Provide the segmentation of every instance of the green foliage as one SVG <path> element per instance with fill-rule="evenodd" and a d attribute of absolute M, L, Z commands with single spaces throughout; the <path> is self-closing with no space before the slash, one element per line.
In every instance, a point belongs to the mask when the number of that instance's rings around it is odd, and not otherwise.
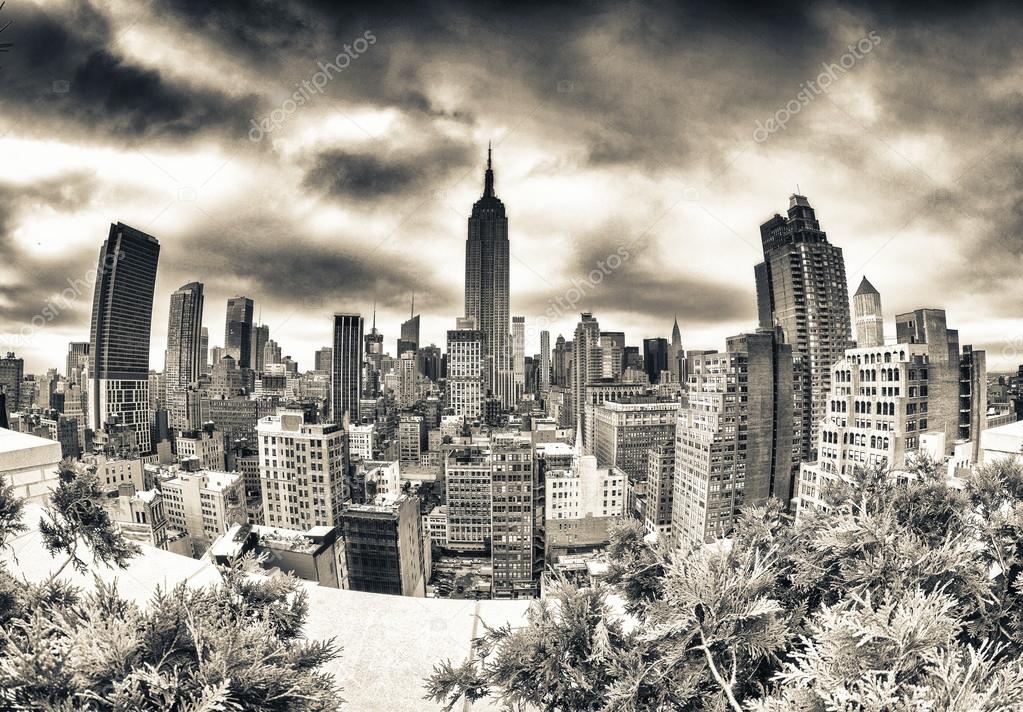
<path fill-rule="evenodd" d="M 592 588 L 559 587 L 555 601 L 535 604 L 524 627 L 483 636 L 479 654 L 459 667 L 442 664 L 427 681 L 428 692 L 452 706 L 464 695 L 471 701 L 487 694 L 509 703 L 527 702 L 547 712 L 590 710 L 622 712 L 753 712 L 820 712 L 1023 711 L 1023 468 L 1009 460 L 980 468 L 962 490 L 949 486 L 937 463 L 921 458 L 899 479 L 880 469 L 867 469 L 826 489 L 826 511 L 804 514 L 796 524 L 777 502 L 743 512 L 729 540 L 686 552 L 650 548 L 643 540 L 642 529 L 630 523 L 615 530 L 608 552 L 609 583 Z M 590 600 L 601 601 L 593 616 L 570 615 Z M 628 615 L 609 614 L 619 601 Z"/>
<path fill-rule="evenodd" d="M 606 579 L 608 583 L 621 590 L 624 595 L 628 612 L 637 615 L 642 613 L 650 603 L 661 597 L 662 591 L 666 552 L 653 550 L 645 541 L 646 531 L 642 524 L 634 520 L 628 520 L 614 526 L 610 533 L 610 542 L 607 550 L 608 572 Z"/>
<path fill-rule="evenodd" d="M 120 598 L 115 584 L 96 579 L 91 590 L 84 593 L 58 578 L 59 571 L 41 585 L 20 581 L 0 565 L 0 709 L 103 712 L 140 712 L 159 709 L 174 712 L 232 712 L 238 710 L 261 712 L 317 712 L 340 709 L 341 701 L 335 679 L 321 668 L 340 654 L 334 641 L 309 642 L 300 635 L 309 605 L 300 581 L 290 576 L 252 576 L 250 561 L 222 572 L 222 583 L 197 590 L 181 584 L 168 591 L 158 590 L 145 607 Z M 86 565 L 80 555 L 88 547 L 94 560 L 122 567 L 137 549 L 122 537 L 99 504 L 99 484 L 92 471 L 63 462 L 60 471 L 61 479 L 40 528 L 49 551 L 79 569 Z M 4 514 L 21 508 L 10 488 L 0 483 L 0 546 L 21 529 L 18 518 Z"/>
<path fill-rule="evenodd" d="M 484 636 L 475 641 L 475 658 L 459 667 L 447 662 L 438 665 L 428 683 L 428 699 L 448 703 L 444 710 L 451 710 L 463 695 L 473 702 L 492 693 L 511 709 L 578 710 L 598 710 L 615 679 L 615 649 L 625 644 L 626 637 L 621 624 L 608 607 L 603 588 L 578 588 L 567 580 L 558 579 L 548 596 L 532 604 L 527 615 L 528 626 L 518 631 L 506 626 L 487 629 Z"/>
<path fill-rule="evenodd" d="M 53 576 L 55 578 L 69 562 L 77 570 L 84 573 L 88 565 L 78 554 L 80 545 L 86 546 L 92 553 L 94 560 L 110 566 L 125 567 L 128 561 L 140 551 L 138 546 L 122 537 L 107 511 L 102 505 L 103 494 L 95 469 L 66 459 L 61 462 L 58 470 L 59 480 L 45 509 L 47 515 L 39 520 L 39 529 L 48 552 L 55 556 L 63 554 L 69 557 Z"/>

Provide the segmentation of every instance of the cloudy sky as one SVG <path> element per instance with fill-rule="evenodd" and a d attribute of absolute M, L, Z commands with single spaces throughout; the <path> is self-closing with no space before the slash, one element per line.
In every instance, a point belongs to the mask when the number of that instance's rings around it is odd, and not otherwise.
<path fill-rule="evenodd" d="M 893 10 L 889 3 L 720 5 L 682 9 L 666 3 L 498 4 L 444 1 L 419 3 L 415 14 L 387 1 L 340 9 L 328 1 L 8 2 L 0 14 L 1 40 L 15 44 L 0 60 L 0 347 L 24 355 L 29 371 L 62 365 L 68 341 L 87 339 L 91 296 L 56 299 L 69 284 L 87 278 L 112 221 L 122 221 L 158 237 L 162 246 L 153 323 L 152 366 L 162 368 L 169 294 L 186 281 L 204 281 L 211 345 L 223 344 L 225 299 L 237 293 L 254 298 L 272 337 L 306 368 L 316 347 L 329 343 L 332 311 L 377 312 L 390 352 L 414 289 L 425 340 L 440 344 L 462 310 L 465 219 L 481 188 L 487 141 L 493 141 L 497 191 L 509 208 L 513 313 L 569 337 L 580 310 L 593 310 L 605 330 L 625 330 L 629 343 L 669 334 L 676 313 L 688 348 L 721 348 L 725 337 L 756 326 L 753 267 L 761 256 L 758 225 L 785 210 L 796 187 L 810 199 L 831 241 L 844 249 L 851 293 L 865 273 L 882 294 L 886 315 L 923 306 L 944 307 L 964 342 L 988 349 L 990 365 L 1023 363 L 1021 252 L 1023 219 L 1023 53 L 1021 12 L 973 3 L 968 9 L 920 3 L 919 11 Z M 594 286 L 587 275 L 615 251 L 628 256 Z"/>

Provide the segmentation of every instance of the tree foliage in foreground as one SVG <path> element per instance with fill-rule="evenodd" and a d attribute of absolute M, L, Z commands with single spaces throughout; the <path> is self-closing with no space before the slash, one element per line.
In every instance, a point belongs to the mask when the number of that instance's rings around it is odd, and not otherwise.
<path fill-rule="evenodd" d="M 524 627 L 487 629 L 467 662 L 438 664 L 426 682 L 427 696 L 453 710 L 460 701 L 494 697 L 511 709 L 551 712 L 831 712 L 1006 712 L 1023 710 L 1023 468 L 1009 460 L 980 468 L 962 490 L 950 487 L 934 462 L 917 461 L 909 481 L 898 481 L 883 470 L 869 469 L 831 487 L 825 495 L 829 510 L 792 523 L 777 502 L 744 511 L 729 542 L 678 553 L 649 547 L 636 523 L 624 524 L 613 533 L 608 581 L 592 589 L 557 580 L 551 600 L 534 602 Z"/>
<path fill-rule="evenodd" d="M 316 712 L 339 709 L 341 702 L 333 676 L 320 668 L 340 653 L 333 641 L 309 642 L 300 637 L 307 612 L 307 598 L 296 578 L 250 576 L 251 565 L 222 570 L 222 582 L 198 590 L 179 585 L 170 590 L 158 590 L 145 607 L 120 598 L 115 585 L 96 580 L 93 588 L 85 593 L 59 579 L 59 572 L 69 565 L 83 571 L 88 567 L 83 553 L 90 551 L 93 561 L 123 568 L 139 548 L 123 538 L 100 504 L 102 495 L 94 471 L 64 461 L 60 468 L 60 480 L 39 527 L 45 547 L 63 562 L 49 580 L 33 585 L 0 565 L 0 709 L 53 711 L 200 712 L 247 710 L 263 712 Z M 22 504 L 0 478 L 0 546 L 10 546 L 12 538 L 23 532 Z"/>

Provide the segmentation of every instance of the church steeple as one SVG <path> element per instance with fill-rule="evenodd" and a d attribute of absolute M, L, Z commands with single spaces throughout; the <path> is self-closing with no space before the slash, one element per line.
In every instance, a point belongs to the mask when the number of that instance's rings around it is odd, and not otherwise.
<path fill-rule="evenodd" d="M 494 178 L 492 166 L 492 148 L 490 143 L 488 141 L 488 147 L 487 166 L 485 172 L 485 179 L 483 197 L 494 197 Z"/>

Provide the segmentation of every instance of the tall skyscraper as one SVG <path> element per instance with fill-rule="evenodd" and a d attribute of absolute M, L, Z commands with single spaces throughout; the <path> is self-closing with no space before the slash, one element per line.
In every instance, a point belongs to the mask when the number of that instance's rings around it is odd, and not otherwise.
<path fill-rule="evenodd" d="M 80 383 L 81 372 L 83 368 L 88 366 L 89 354 L 89 342 L 70 342 L 66 362 L 66 370 L 65 377 L 73 383 L 78 384 Z"/>
<path fill-rule="evenodd" d="M 210 368 L 211 374 L 219 362 L 225 357 L 229 355 L 224 347 L 215 346 L 210 349 Z M 230 358 L 234 361 L 234 357 Z"/>
<path fill-rule="evenodd" d="M 812 460 L 817 429 L 825 414 L 825 397 L 830 387 L 831 367 L 843 358 L 845 349 L 851 345 L 851 325 L 848 292 L 842 248 L 830 245 L 805 195 L 791 195 L 787 217 L 776 215 L 760 227 L 765 260 L 755 267 L 759 320 L 762 328 L 781 326 L 786 343 L 791 344 L 794 358 L 802 364 L 801 386 L 797 395 L 802 401 L 796 411 L 802 414 L 798 428 L 801 437 L 800 460 Z"/>
<path fill-rule="evenodd" d="M 208 374 L 210 366 L 209 355 L 209 337 L 208 328 L 204 326 L 200 328 L 200 374 Z"/>
<path fill-rule="evenodd" d="M 121 223 L 112 224 L 100 252 L 95 285 L 90 334 L 89 426 L 96 432 L 115 419 L 134 432 L 140 452 L 147 453 L 151 450 L 149 399 L 149 354 L 153 300 L 160 246 L 156 238 Z"/>
<path fill-rule="evenodd" d="M 372 327 L 364 338 L 364 356 L 366 364 L 366 371 L 363 386 L 364 394 L 369 397 L 376 397 L 380 395 L 380 390 L 382 363 L 384 357 L 383 336 L 376 327 L 376 310 L 374 302 Z"/>
<path fill-rule="evenodd" d="M 199 379 L 201 359 L 200 353 L 204 295 L 202 282 L 191 282 L 182 286 L 171 295 L 169 314 L 164 376 L 167 395 L 168 422 L 172 433 L 191 429 L 200 425 L 189 418 L 188 397 L 187 388 Z"/>
<path fill-rule="evenodd" d="M 400 358 L 402 354 L 408 351 L 414 352 L 418 349 L 420 341 L 420 316 L 415 314 L 414 307 L 414 295 L 413 293 L 410 318 L 402 323 L 400 331 L 400 337 L 398 341 L 396 356 Z"/>
<path fill-rule="evenodd" d="M 601 377 L 616 380 L 621 380 L 624 364 L 625 336 L 624 332 L 615 332 L 601 331 L 599 341 L 602 352 Z"/>
<path fill-rule="evenodd" d="M 225 335 L 225 346 L 227 353 L 234 358 L 239 368 L 254 368 L 256 364 L 251 354 L 253 321 L 253 300 L 242 296 L 236 296 L 227 300 Z"/>
<path fill-rule="evenodd" d="M 260 370 L 265 370 L 268 366 L 283 363 L 281 347 L 273 339 L 269 339 L 264 345 L 260 361 L 262 362 Z"/>
<path fill-rule="evenodd" d="M 540 353 L 539 376 L 539 390 L 542 397 L 546 396 L 550 389 L 552 372 L 551 365 L 550 332 L 546 330 L 540 331 Z"/>
<path fill-rule="evenodd" d="M 564 386 L 568 385 L 567 373 L 569 360 L 566 355 L 569 349 L 563 336 L 559 335 L 556 340 L 553 355 L 552 362 L 553 382 L 555 385 Z"/>
<path fill-rule="evenodd" d="M 857 347 L 869 347 L 880 346 L 884 344 L 883 321 L 880 294 L 864 276 L 853 298 L 854 319 L 856 342 Z"/>
<path fill-rule="evenodd" d="M 334 318 L 332 355 L 333 361 L 331 372 L 332 378 L 331 418 L 338 424 L 342 424 L 346 415 L 351 423 L 360 423 L 360 398 L 362 390 L 362 352 L 364 332 L 362 315 L 335 313 Z"/>
<path fill-rule="evenodd" d="M 383 355 L 383 336 L 378 330 L 376 326 L 376 310 L 374 304 L 372 328 L 365 336 L 365 352 L 368 357 Z"/>
<path fill-rule="evenodd" d="M 331 371 L 332 356 L 332 351 L 331 347 L 324 347 L 315 351 L 314 360 L 314 370 L 318 371 L 329 372 Z"/>
<path fill-rule="evenodd" d="M 474 204 L 468 223 L 465 264 L 465 315 L 474 319 L 484 338 L 484 355 L 486 363 L 487 386 L 507 407 L 513 402 L 509 340 L 509 256 L 508 223 L 504 204 L 495 194 L 491 155 L 489 150 L 482 197 Z"/>
<path fill-rule="evenodd" d="M 644 368 L 651 383 L 659 383 L 662 372 L 669 370 L 668 347 L 669 349 L 668 340 L 661 337 L 643 339 L 644 355 Z"/>
<path fill-rule="evenodd" d="M 201 372 L 201 336 L 204 295 L 202 282 L 192 282 L 182 286 L 171 295 L 169 313 L 165 373 L 167 392 L 184 388 L 198 379 Z"/>
<path fill-rule="evenodd" d="M 668 347 L 668 369 L 672 374 L 674 379 L 680 383 L 684 383 L 686 379 L 685 366 L 685 354 L 682 345 L 681 334 L 676 315 L 673 325 L 670 343 Z"/>
<path fill-rule="evenodd" d="M 525 366 L 525 316 L 513 316 L 512 321 L 512 367 L 514 378 L 516 401 L 524 393 L 526 377 Z"/>
<path fill-rule="evenodd" d="M 583 312 L 576 328 L 573 342 L 571 415 L 573 424 L 581 433 L 585 433 L 584 427 L 585 423 L 586 386 L 600 378 L 602 371 L 602 356 L 599 344 L 600 330 L 598 321 L 588 312 Z M 582 445 L 589 445 L 584 434 Z"/>
<path fill-rule="evenodd" d="M 688 403 L 680 410 L 676 432 L 672 528 L 676 546 L 695 546 L 728 535 L 743 506 L 760 506 L 772 495 L 786 503 L 791 495 L 792 453 L 793 373 L 791 345 L 780 343 L 777 331 L 763 330 L 728 338 L 725 353 L 701 352 L 692 357 Z"/>
<path fill-rule="evenodd" d="M 268 325 L 253 325 L 251 332 L 251 346 L 250 351 L 252 363 L 251 368 L 258 372 L 262 372 L 266 366 L 265 355 L 265 349 L 268 342 L 270 341 Z"/>

